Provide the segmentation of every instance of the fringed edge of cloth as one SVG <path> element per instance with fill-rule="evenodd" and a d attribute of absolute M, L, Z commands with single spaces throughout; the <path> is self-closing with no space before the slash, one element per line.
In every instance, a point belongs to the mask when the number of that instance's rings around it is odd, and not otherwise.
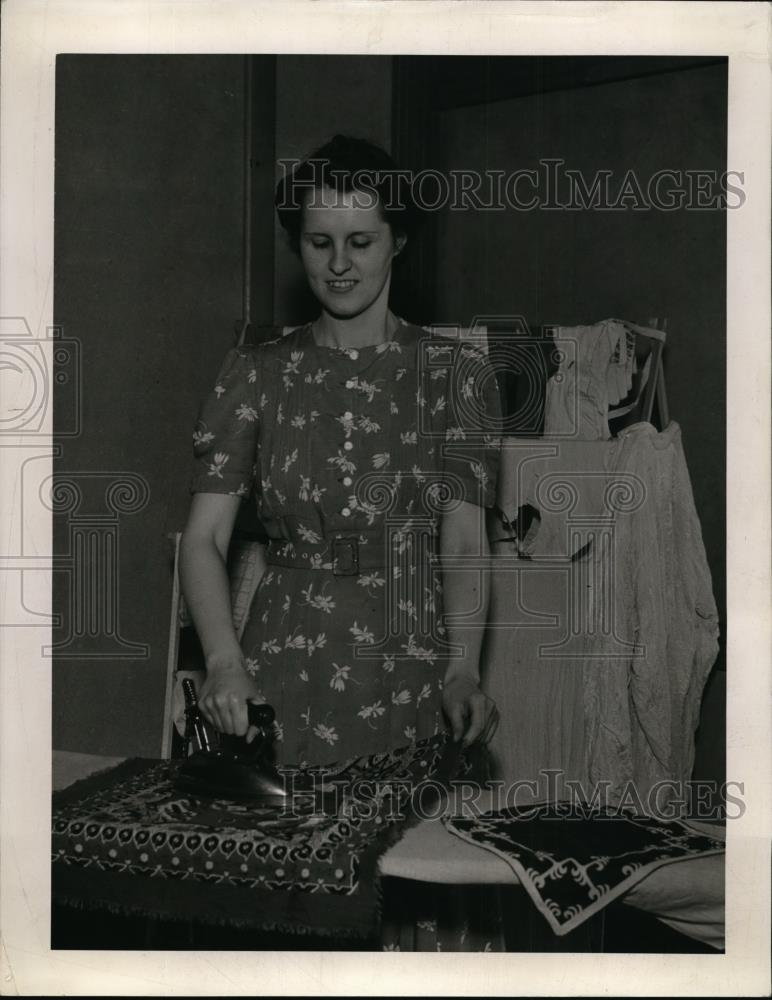
<path fill-rule="evenodd" d="M 435 773 L 415 787 L 405 810 L 405 816 L 376 835 L 372 843 L 359 857 L 359 879 L 355 892 L 343 895 L 283 890 L 249 889 L 183 880 L 160 879 L 134 873 L 128 875 L 56 863 L 52 865 L 52 901 L 83 910 L 106 910 L 111 913 L 172 920 L 192 920 L 205 924 L 283 933 L 359 940 L 375 938 L 379 933 L 383 898 L 378 864 L 382 855 L 399 841 L 407 830 L 422 820 L 418 804 L 427 805 L 422 791 L 429 783 L 438 791 L 447 790 L 459 767 L 463 751 L 462 745 L 448 739 Z M 158 759 L 133 758 L 106 770 L 80 780 L 53 795 L 54 809 L 111 787 L 118 781 L 133 777 L 158 764 Z"/>

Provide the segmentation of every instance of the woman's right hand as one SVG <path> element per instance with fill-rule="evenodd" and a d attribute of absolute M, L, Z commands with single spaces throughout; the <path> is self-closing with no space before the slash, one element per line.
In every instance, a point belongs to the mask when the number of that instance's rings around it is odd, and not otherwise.
<path fill-rule="evenodd" d="M 257 728 L 249 726 L 247 702 L 259 703 L 263 701 L 256 683 L 247 673 L 242 656 L 233 656 L 207 666 L 207 676 L 199 692 L 199 706 L 204 716 L 219 732 L 231 735 L 247 736 L 247 742 L 251 742 L 257 732 Z"/>

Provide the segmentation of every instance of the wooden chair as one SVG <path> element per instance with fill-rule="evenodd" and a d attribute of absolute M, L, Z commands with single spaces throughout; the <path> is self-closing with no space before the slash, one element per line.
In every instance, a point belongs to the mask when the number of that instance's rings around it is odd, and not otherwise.
<path fill-rule="evenodd" d="M 655 402 L 657 407 L 659 429 L 663 430 L 669 422 L 663 363 L 663 354 L 666 341 L 667 320 L 649 319 L 647 325 L 643 326 L 624 320 L 619 321 L 635 336 L 635 350 L 638 370 L 627 398 L 609 410 L 608 417 L 610 431 L 614 437 L 623 428 L 640 421 L 653 422 Z"/>

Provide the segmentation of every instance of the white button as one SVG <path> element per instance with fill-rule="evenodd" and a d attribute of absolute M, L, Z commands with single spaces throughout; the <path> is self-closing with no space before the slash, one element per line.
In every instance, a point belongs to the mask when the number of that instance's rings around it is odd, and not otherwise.
<path fill-rule="evenodd" d="M 351 511 L 348 507 L 344 507 L 341 511 L 342 516 L 347 517 L 351 516 Z"/>
<path fill-rule="evenodd" d="M 345 386 L 346 388 L 350 389 L 354 388 L 355 383 L 354 380 L 350 379 L 346 381 Z"/>
<path fill-rule="evenodd" d="M 351 486 L 353 481 L 352 478 L 347 476 L 342 481 L 344 486 Z"/>
<path fill-rule="evenodd" d="M 349 352 L 349 355 L 352 360 L 357 360 L 359 356 L 359 354 L 358 350 L 354 349 Z"/>
<path fill-rule="evenodd" d="M 343 415 L 343 419 L 345 420 L 349 420 L 353 419 L 353 413 L 350 411 L 346 411 Z"/>
<path fill-rule="evenodd" d="M 353 449 L 353 443 L 350 441 L 346 441 L 343 446 L 344 450 L 349 451 Z"/>

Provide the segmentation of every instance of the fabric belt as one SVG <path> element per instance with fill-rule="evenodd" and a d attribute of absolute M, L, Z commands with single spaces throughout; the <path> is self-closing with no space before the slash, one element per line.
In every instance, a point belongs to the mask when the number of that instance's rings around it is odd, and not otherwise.
<path fill-rule="evenodd" d="M 347 576 L 357 576 L 363 570 L 386 569 L 386 547 L 384 538 L 370 538 L 366 545 L 361 543 L 358 535 L 341 535 L 331 538 L 328 542 L 318 544 L 280 540 L 271 540 L 266 549 L 266 557 L 268 565 L 331 571 L 334 575 Z"/>

